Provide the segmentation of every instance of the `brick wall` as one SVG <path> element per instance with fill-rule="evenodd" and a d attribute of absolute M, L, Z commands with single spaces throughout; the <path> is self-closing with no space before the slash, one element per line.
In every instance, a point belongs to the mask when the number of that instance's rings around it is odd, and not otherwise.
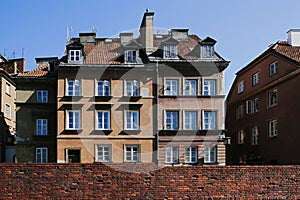
<path fill-rule="evenodd" d="M 227 166 L 223 167 L 217 166 L 175 167 L 169 167 L 158 169 L 155 165 L 138 163 L 127 165 L 124 169 L 124 165 L 79 164 L 0 164 L 0 199 L 22 199 L 26 198 L 33 199 L 63 199 L 67 198 L 76 199 L 89 199 L 93 198 L 102 199 L 188 199 L 211 198 L 232 198 L 236 197 L 249 199 L 268 198 L 281 198 L 300 199 L 300 166 Z M 127 171 L 138 171 L 133 174 Z"/>

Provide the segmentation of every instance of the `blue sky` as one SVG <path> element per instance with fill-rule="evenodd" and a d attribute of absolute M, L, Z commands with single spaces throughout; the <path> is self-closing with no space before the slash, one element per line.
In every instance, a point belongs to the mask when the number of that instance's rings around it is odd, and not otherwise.
<path fill-rule="evenodd" d="M 26 60 L 26 70 L 32 70 L 35 66 L 35 58 L 53 56 L 61 57 L 66 43 L 66 31 L 68 26 L 72 26 L 73 30 L 69 36 L 78 36 L 79 32 L 90 32 L 93 27 L 97 27 L 97 37 L 111 37 L 121 32 L 139 27 L 144 12 L 146 7 L 155 12 L 154 21 L 154 26 L 161 28 L 189 28 L 191 34 L 197 34 L 201 39 L 209 36 L 217 40 L 216 51 L 231 63 L 226 71 L 226 92 L 230 88 L 236 72 L 255 58 L 272 44 L 279 40 L 287 40 L 286 32 L 292 28 L 300 28 L 300 0 L 253 0 L 249 1 L 237 0 L 209 0 L 205 1 L 199 0 L 188 0 L 184 1 L 178 0 L 111 0 L 107 1 L 95 0 L 87 0 L 83 1 L 75 0 L 53 0 L 49 1 L 29 0 L 24 1 L 18 0 L 1 0 L 1 8 L 0 54 L 5 54 L 7 58 L 18 58 L 24 56 Z"/>

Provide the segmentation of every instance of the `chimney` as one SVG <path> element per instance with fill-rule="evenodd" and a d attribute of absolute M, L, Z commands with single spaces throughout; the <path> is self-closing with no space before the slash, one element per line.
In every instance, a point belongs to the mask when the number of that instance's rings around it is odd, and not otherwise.
<path fill-rule="evenodd" d="M 292 29 L 287 32 L 288 34 L 288 44 L 295 47 L 300 47 L 300 29 Z"/>
<path fill-rule="evenodd" d="M 133 39 L 133 33 L 120 33 L 119 35 L 121 42 L 122 45 L 125 45 Z"/>
<path fill-rule="evenodd" d="M 147 54 L 148 54 L 152 53 L 153 49 L 153 22 L 154 12 L 150 12 L 149 13 L 148 8 L 144 14 L 140 28 L 141 43 L 143 48 L 144 48 Z"/>
<path fill-rule="evenodd" d="M 79 33 L 80 41 L 82 43 L 95 43 L 95 41 L 96 33 L 94 32 L 90 33 Z"/>
<path fill-rule="evenodd" d="M 179 41 L 184 40 L 188 40 L 188 33 L 189 29 L 171 29 L 171 33 L 172 37 L 173 38 Z"/>

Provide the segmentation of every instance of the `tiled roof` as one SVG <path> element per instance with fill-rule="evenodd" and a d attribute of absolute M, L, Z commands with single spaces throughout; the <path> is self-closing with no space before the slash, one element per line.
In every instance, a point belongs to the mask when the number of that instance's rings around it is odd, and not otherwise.
<path fill-rule="evenodd" d="M 48 64 L 46 64 L 44 65 L 39 67 L 31 71 L 22 73 L 23 74 L 18 74 L 18 77 L 42 77 L 48 74 Z"/>
<path fill-rule="evenodd" d="M 287 41 L 280 41 L 276 43 L 273 48 L 275 51 L 281 54 L 294 60 L 298 62 L 300 62 L 300 47 L 297 47 L 289 45 Z"/>

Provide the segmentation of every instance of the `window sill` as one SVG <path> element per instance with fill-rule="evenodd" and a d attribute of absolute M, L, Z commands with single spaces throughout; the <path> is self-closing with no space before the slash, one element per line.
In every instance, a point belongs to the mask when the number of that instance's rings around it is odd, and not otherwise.
<path fill-rule="evenodd" d="M 65 129 L 65 130 L 61 132 L 61 134 L 66 135 L 76 135 L 80 134 L 83 130 L 81 129 Z"/>
<path fill-rule="evenodd" d="M 113 131 L 109 129 L 107 130 L 94 130 L 89 134 L 92 135 L 108 135 Z"/>
<path fill-rule="evenodd" d="M 140 133 L 142 131 L 139 129 L 135 130 L 124 130 L 119 133 L 119 135 L 136 135 Z"/>

